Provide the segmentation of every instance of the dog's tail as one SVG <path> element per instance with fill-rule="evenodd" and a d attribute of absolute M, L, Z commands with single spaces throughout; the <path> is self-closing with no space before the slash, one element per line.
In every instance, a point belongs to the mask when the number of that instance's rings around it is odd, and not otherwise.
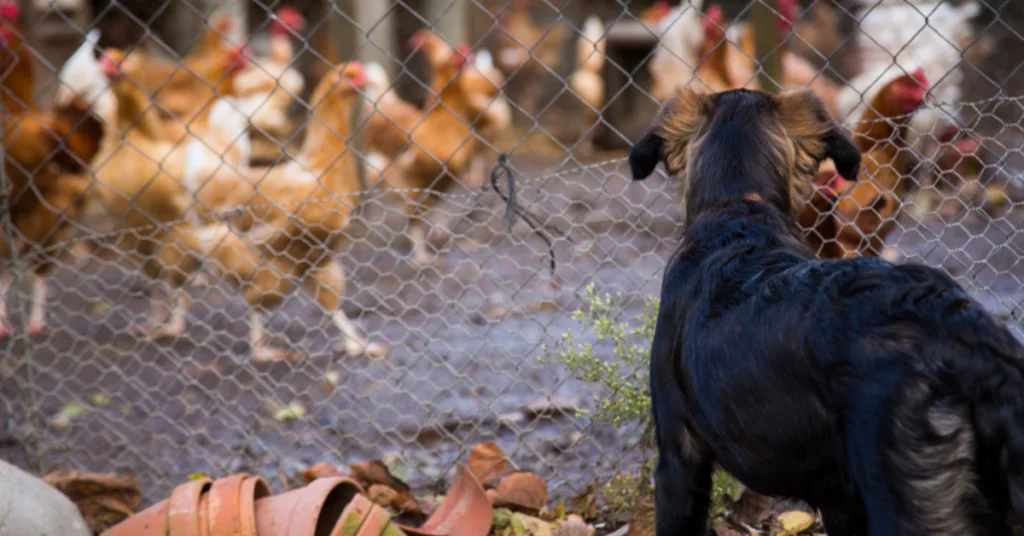
<path fill-rule="evenodd" d="M 955 329 L 955 343 L 950 345 L 953 355 L 947 365 L 953 376 L 950 381 L 956 383 L 970 404 L 972 420 L 979 456 L 976 469 L 980 473 L 1005 482 L 1012 508 L 1017 519 L 1024 520 L 1024 348 L 1005 327 L 1000 324 L 979 306 L 974 305 L 952 315 L 963 329 Z M 974 349 L 965 354 L 963 348 Z"/>

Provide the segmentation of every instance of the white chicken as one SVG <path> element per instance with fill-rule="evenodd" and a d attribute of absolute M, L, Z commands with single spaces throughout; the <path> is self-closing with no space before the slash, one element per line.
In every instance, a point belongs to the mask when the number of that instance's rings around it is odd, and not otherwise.
<path fill-rule="evenodd" d="M 922 107 L 912 119 L 908 133 L 915 147 L 928 155 L 931 143 L 924 134 L 938 134 L 956 120 L 955 112 L 941 105 L 959 102 L 963 75 L 959 67 L 964 49 L 974 36 L 969 20 L 980 12 L 981 5 L 974 0 L 957 5 L 947 1 L 925 0 L 874 0 L 864 3 L 855 15 L 862 21 L 855 38 L 862 63 L 862 71 L 838 94 L 837 107 L 842 120 L 860 116 L 866 103 L 871 101 L 880 89 L 895 76 L 907 73 L 919 67 L 923 68 L 928 79 L 935 82 L 928 95 L 939 105 Z"/>
<path fill-rule="evenodd" d="M 606 42 L 604 37 L 605 29 L 604 25 L 598 17 L 591 15 L 584 22 L 581 35 L 577 40 L 576 63 L 577 69 L 570 78 L 569 84 L 574 93 L 593 110 L 600 110 L 604 103 L 605 91 L 602 75 L 602 71 L 605 62 Z"/>
<path fill-rule="evenodd" d="M 54 102 L 58 106 L 68 106 L 77 95 L 92 106 L 95 115 L 101 119 L 112 121 L 115 105 L 114 95 L 109 91 L 109 80 L 103 73 L 96 54 L 97 46 L 101 35 L 99 29 L 93 29 L 87 33 L 83 42 L 60 69 L 57 76 L 59 83 Z"/>
<path fill-rule="evenodd" d="M 699 60 L 704 34 L 701 23 L 704 0 L 684 0 L 681 4 L 670 11 L 659 20 L 656 31 L 660 41 L 648 67 L 654 81 L 651 93 L 653 97 L 659 101 L 667 99 L 678 85 L 689 81 Z"/>

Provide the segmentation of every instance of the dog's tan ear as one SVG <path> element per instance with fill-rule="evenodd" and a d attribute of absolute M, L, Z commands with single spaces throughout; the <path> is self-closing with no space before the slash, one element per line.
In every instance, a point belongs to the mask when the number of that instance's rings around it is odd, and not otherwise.
<path fill-rule="evenodd" d="M 685 163 L 685 148 L 706 118 L 709 107 L 708 95 L 696 92 L 689 88 L 680 88 L 662 107 L 653 123 L 633 146 L 630 152 L 629 159 L 633 180 L 643 180 L 653 173 L 659 162 L 673 161 L 669 164 L 676 168 L 682 168 Z"/>
<path fill-rule="evenodd" d="M 820 159 L 831 158 L 835 164 L 837 172 L 846 180 L 856 180 L 859 173 L 861 154 L 845 132 L 832 117 L 822 100 L 808 89 L 785 92 L 777 97 L 779 118 L 790 136 L 797 141 L 798 147 L 810 155 L 817 155 Z"/>

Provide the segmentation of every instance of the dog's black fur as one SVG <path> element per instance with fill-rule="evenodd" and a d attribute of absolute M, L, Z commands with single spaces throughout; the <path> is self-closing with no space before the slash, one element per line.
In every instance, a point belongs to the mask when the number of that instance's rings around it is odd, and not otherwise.
<path fill-rule="evenodd" d="M 1024 348 L 945 273 L 922 265 L 894 265 L 874 257 L 834 262 L 816 260 L 802 243 L 791 210 L 802 201 L 791 197 L 795 181 L 812 180 L 806 164 L 831 156 L 847 179 L 855 179 L 860 156 L 814 96 L 804 93 L 776 96 L 740 89 L 710 96 L 684 91 L 666 104 L 655 123 L 629 154 L 635 181 L 648 177 L 661 161 L 684 187 L 687 226 L 684 238 L 666 269 L 651 356 L 651 392 L 659 455 L 656 477 L 656 536 L 705 535 L 713 465 L 718 464 L 759 493 L 799 498 L 820 509 L 829 535 L 1010 535 L 1009 512 L 1024 513 Z"/>

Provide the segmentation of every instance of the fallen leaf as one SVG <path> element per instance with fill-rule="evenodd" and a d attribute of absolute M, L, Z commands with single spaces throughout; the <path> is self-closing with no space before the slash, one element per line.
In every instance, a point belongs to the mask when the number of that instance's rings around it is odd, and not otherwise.
<path fill-rule="evenodd" d="M 508 475 L 501 479 L 496 488 L 486 492 L 494 507 L 510 507 L 514 510 L 519 510 L 535 514 L 544 508 L 547 502 L 547 487 L 543 480 L 534 474 L 526 472 L 517 472 Z"/>
<path fill-rule="evenodd" d="M 43 480 L 63 493 L 76 505 L 93 534 L 98 534 L 131 516 L 140 503 L 141 495 L 137 480 L 131 476 L 119 476 L 114 473 L 99 474 L 74 471 L 57 471 L 44 476 Z"/>
<path fill-rule="evenodd" d="M 199 480 L 204 478 L 208 478 L 207 474 L 203 472 L 198 472 L 190 474 L 187 477 L 189 481 L 194 481 Z"/>
<path fill-rule="evenodd" d="M 579 399 L 574 397 L 554 396 L 533 400 L 523 408 L 525 414 L 529 417 L 538 417 L 545 416 L 550 417 L 571 416 L 575 416 L 579 409 Z"/>
<path fill-rule="evenodd" d="M 110 400 L 109 396 L 103 393 L 95 393 L 87 396 L 87 400 L 92 404 L 98 406 L 102 406 L 108 404 Z"/>
<path fill-rule="evenodd" d="M 815 520 L 814 516 L 806 512 L 798 510 L 794 510 L 780 514 L 777 518 L 783 531 L 787 534 L 791 535 L 795 535 L 806 530 L 811 528 L 814 524 Z"/>
<path fill-rule="evenodd" d="M 475 445 L 470 451 L 468 457 L 468 469 L 478 480 L 482 484 L 490 481 L 499 474 L 505 472 L 508 467 L 507 459 L 503 452 L 495 443 L 489 442 L 483 442 Z"/>
<path fill-rule="evenodd" d="M 551 524 L 547 523 L 540 519 L 520 513 L 514 513 L 512 519 L 511 524 L 513 532 L 517 536 L 551 536 L 553 528 Z"/>
<path fill-rule="evenodd" d="M 597 494 L 600 486 L 596 478 L 581 494 L 570 500 L 570 504 L 576 513 L 580 514 L 585 519 L 594 519 L 597 515 Z"/>
<path fill-rule="evenodd" d="M 88 413 L 89 409 L 85 404 L 77 401 L 73 401 L 63 406 L 57 414 L 51 420 L 51 425 L 58 429 L 65 429 L 71 426 L 71 421 Z"/>
<path fill-rule="evenodd" d="M 583 518 L 576 514 L 571 514 L 565 519 L 559 522 L 552 533 L 552 536 L 595 536 L 596 528 L 586 523 Z"/>
<path fill-rule="evenodd" d="M 567 514 L 566 507 L 564 502 L 559 502 L 554 508 L 543 512 L 538 516 L 543 520 L 549 522 L 555 522 L 567 520 Z"/>
<path fill-rule="evenodd" d="M 405 483 L 394 476 L 384 463 L 378 459 L 350 465 L 351 477 L 368 491 L 375 486 L 380 486 L 391 489 L 394 493 L 394 497 L 388 496 L 388 504 L 377 503 L 394 509 L 400 512 L 415 514 L 423 514 L 423 509 L 412 495 L 410 487 Z M 378 497 L 384 497 L 387 492 L 378 488 L 377 491 Z"/>
<path fill-rule="evenodd" d="M 769 497 L 756 493 L 748 488 L 743 490 L 739 500 L 732 506 L 729 520 L 736 524 L 758 527 L 767 519 L 772 515 L 772 502 Z"/>
<path fill-rule="evenodd" d="M 496 508 L 493 512 L 493 528 L 496 530 L 504 529 L 509 527 L 511 523 L 513 515 L 512 511 L 506 508 Z"/>
<path fill-rule="evenodd" d="M 652 536 L 655 534 L 654 517 L 654 494 L 650 494 L 639 497 L 636 501 L 630 519 L 627 536 Z"/>
<path fill-rule="evenodd" d="M 332 463 L 322 462 L 314 465 L 299 473 L 299 475 L 303 480 L 307 484 L 319 478 L 332 477 L 343 477 L 348 476 Z"/>
<path fill-rule="evenodd" d="M 290 402 L 287 406 L 274 409 L 273 412 L 273 419 L 277 422 L 282 422 L 302 418 L 307 414 L 306 408 L 301 404 L 297 402 Z"/>
<path fill-rule="evenodd" d="M 90 314 L 96 316 L 104 316 L 108 314 L 112 311 L 112 307 L 109 303 L 102 301 L 93 301 L 88 304 L 87 309 Z"/>

